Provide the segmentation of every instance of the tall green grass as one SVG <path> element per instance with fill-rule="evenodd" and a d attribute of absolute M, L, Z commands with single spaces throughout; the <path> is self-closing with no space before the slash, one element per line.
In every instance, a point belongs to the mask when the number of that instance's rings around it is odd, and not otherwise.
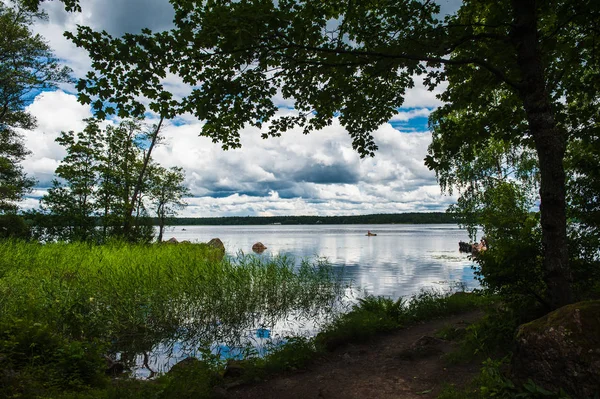
<path fill-rule="evenodd" d="M 29 320 L 45 324 L 69 340 L 100 340 L 108 343 L 113 352 L 146 353 L 159 343 L 186 341 L 193 344 L 216 341 L 234 343 L 251 327 L 259 321 L 265 323 L 276 320 L 293 310 L 298 317 L 310 317 L 335 303 L 341 290 L 330 266 L 324 263 L 303 262 L 298 268 L 291 259 L 275 258 L 263 260 L 253 256 L 220 259 L 222 255 L 219 251 L 203 244 L 163 245 L 134 245 L 116 242 L 102 247 L 79 243 L 56 243 L 43 245 L 13 241 L 0 242 L 0 322 L 8 320 Z"/>

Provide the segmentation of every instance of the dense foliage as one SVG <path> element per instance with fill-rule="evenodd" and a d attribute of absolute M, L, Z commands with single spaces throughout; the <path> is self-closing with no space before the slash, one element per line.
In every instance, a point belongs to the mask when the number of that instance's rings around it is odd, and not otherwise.
<path fill-rule="evenodd" d="M 49 47 L 41 36 L 33 33 L 30 27 L 35 18 L 43 18 L 45 14 L 30 12 L 18 6 L 11 6 L 0 1 L 0 173 L 0 213 L 16 212 L 17 204 L 34 184 L 34 180 L 26 175 L 19 164 L 29 153 L 25 147 L 18 129 L 33 129 L 36 123 L 34 117 L 23 109 L 30 102 L 37 91 L 55 87 L 58 83 L 69 81 L 70 68 L 60 66 Z"/>
<path fill-rule="evenodd" d="M 451 208 L 461 224 L 470 229 L 473 239 L 479 226 L 488 242 L 489 251 L 478 258 L 479 272 L 483 285 L 504 295 L 508 301 L 522 308 L 524 303 L 552 308 L 551 286 L 560 275 L 545 267 L 543 258 L 549 245 L 543 233 L 551 226 L 542 213 L 555 202 L 543 196 L 550 188 L 543 184 L 542 163 L 547 161 L 536 138 L 519 93 L 507 84 L 499 85 L 486 73 L 471 66 L 459 64 L 446 66 L 444 74 L 449 86 L 440 98 L 446 102 L 429 117 L 433 139 L 426 162 L 436 172 L 442 188 L 459 194 L 458 203 Z M 544 70 L 546 91 L 551 99 L 556 128 L 560 133 L 566 176 L 559 179 L 567 182 L 564 194 L 569 221 L 565 220 L 569 240 L 555 250 L 567 252 L 571 273 L 560 277 L 573 285 L 574 300 L 599 294 L 592 282 L 600 277 L 600 263 L 598 234 L 599 224 L 597 204 L 600 180 L 592 161 L 598 157 L 597 139 L 599 135 L 598 84 L 589 77 L 599 68 L 597 32 L 590 28 L 598 18 L 597 9 L 572 2 L 556 2 L 551 5 L 541 3 L 537 9 L 537 44 L 541 63 L 538 67 Z M 462 8 L 451 21 L 458 25 L 481 19 L 487 23 L 472 33 L 489 36 L 489 40 L 464 44 L 454 51 L 455 56 L 465 57 L 484 54 L 496 63 L 525 62 L 510 58 L 510 41 L 502 46 L 494 44 L 495 37 L 509 37 L 514 26 L 507 24 L 501 12 L 502 4 L 488 5 L 479 4 Z M 540 213 L 530 214 L 539 206 Z M 557 25 L 562 19 L 566 25 Z"/>
<path fill-rule="evenodd" d="M 110 125 L 101 130 L 97 120 L 90 119 L 82 132 L 62 132 L 56 141 L 65 147 L 67 154 L 56 170 L 56 178 L 48 192 L 41 200 L 42 212 L 30 212 L 29 217 L 34 225 L 34 237 L 46 241 L 58 240 L 102 242 L 111 237 L 120 237 L 132 241 L 150 241 L 153 235 L 153 229 L 149 217 L 153 209 L 158 219 L 160 242 L 167 218 L 173 216 L 182 204 L 182 196 L 188 191 L 183 184 L 185 175 L 181 168 L 167 169 L 152 161 L 151 152 L 152 146 L 159 141 L 159 128 L 153 127 L 146 131 L 138 120 L 124 120 L 118 125 Z"/>

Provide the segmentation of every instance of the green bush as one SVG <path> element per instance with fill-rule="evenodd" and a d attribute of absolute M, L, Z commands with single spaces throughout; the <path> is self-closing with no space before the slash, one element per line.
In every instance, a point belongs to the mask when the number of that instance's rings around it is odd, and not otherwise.
<path fill-rule="evenodd" d="M 395 301 L 389 298 L 369 296 L 359 300 L 350 312 L 340 316 L 318 334 L 315 340 L 317 347 L 333 350 L 343 344 L 353 342 L 363 342 L 377 334 L 390 331 L 417 322 L 466 311 L 485 304 L 488 300 L 476 294 L 461 292 L 450 295 L 446 293 L 431 291 L 422 291 L 408 299 L 402 298 Z"/>
<path fill-rule="evenodd" d="M 462 363 L 485 358 L 502 356 L 512 351 L 514 342 L 514 336 L 520 321 L 510 309 L 500 308 L 496 306 L 488 306 L 485 316 L 467 327 L 461 334 L 459 341 L 459 348 L 445 355 L 445 360 L 450 364 Z"/>
<path fill-rule="evenodd" d="M 400 320 L 405 310 L 403 297 L 396 301 L 382 297 L 368 296 L 359 300 L 358 304 L 354 305 L 351 311 L 339 317 L 326 327 L 316 336 L 315 341 L 318 348 L 323 348 L 330 351 L 345 343 L 358 342 L 363 342 L 378 333 L 390 331 L 401 327 Z"/>
<path fill-rule="evenodd" d="M 314 360 L 318 352 L 313 340 L 303 337 L 289 337 L 284 344 L 269 352 L 264 359 L 264 368 L 267 373 L 274 373 L 292 369 L 299 369 L 303 368 Z"/>
<path fill-rule="evenodd" d="M 89 342 L 71 341 L 65 338 L 56 332 L 47 324 L 21 319 L 3 319 L 0 324 L 0 356 L 3 368 L 0 377 L 0 386 L 4 392 L 9 392 L 13 396 L 23 395 L 27 396 L 37 391 L 54 390 L 71 390 L 92 387 L 104 386 L 107 380 L 104 374 L 105 362 L 102 356 L 106 347 L 94 341 Z"/>
<path fill-rule="evenodd" d="M 483 362 L 479 375 L 464 389 L 459 389 L 454 386 L 448 386 L 438 395 L 437 399 L 487 399 L 491 398 L 506 399 L 513 399 L 517 398 L 526 399 L 569 399 L 568 395 L 562 391 L 558 392 L 550 392 L 538 386 L 530 380 L 521 385 L 517 385 L 507 377 L 507 365 L 510 359 L 506 357 L 500 360 L 494 360 L 488 359 Z"/>
<path fill-rule="evenodd" d="M 22 217 L 12 214 L 5 214 L 0 216 L 0 239 L 6 239 L 8 238 L 25 240 L 30 238 L 30 232 L 29 228 Z"/>
<path fill-rule="evenodd" d="M 210 398 L 214 396 L 212 389 L 220 379 L 217 373 L 206 363 L 202 361 L 193 361 L 179 367 L 175 367 L 168 373 L 159 379 L 158 383 L 162 386 L 161 392 L 159 398 L 163 399 L 197 399 Z"/>

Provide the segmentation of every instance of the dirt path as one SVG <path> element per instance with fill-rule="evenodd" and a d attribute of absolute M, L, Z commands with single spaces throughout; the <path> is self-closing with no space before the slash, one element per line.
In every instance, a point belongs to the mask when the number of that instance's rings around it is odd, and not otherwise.
<path fill-rule="evenodd" d="M 468 325 L 482 316 L 482 312 L 469 312 L 420 324 L 383 336 L 378 337 L 370 343 L 345 346 L 319 360 L 306 371 L 278 376 L 258 384 L 242 386 L 228 390 L 226 396 L 230 398 L 258 398 L 299 399 L 320 398 L 325 399 L 374 398 L 435 398 L 445 384 L 453 383 L 460 386 L 471 380 L 478 372 L 478 365 L 453 365 L 449 368 L 440 356 L 448 352 L 456 345 L 451 342 L 431 338 L 437 330 L 449 324 L 458 327 Z"/>

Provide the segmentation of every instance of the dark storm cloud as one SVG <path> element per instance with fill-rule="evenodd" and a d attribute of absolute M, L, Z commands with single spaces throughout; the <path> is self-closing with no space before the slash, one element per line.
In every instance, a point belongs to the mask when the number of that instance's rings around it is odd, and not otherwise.
<path fill-rule="evenodd" d="M 201 181 L 202 188 L 207 191 L 206 196 L 214 198 L 224 198 L 234 194 L 251 197 L 266 197 L 272 192 L 277 192 L 280 198 L 289 198 L 305 197 L 310 194 L 304 186 L 295 182 L 285 181 L 259 182 L 253 182 L 239 185 L 243 188 L 224 187 L 216 181 Z"/>
<path fill-rule="evenodd" d="M 52 186 L 52 182 L 56 177 L 53 173 L 43 172 L 39 172 L 35 174 L 36 182 L 36 188 L 43 190 L 46 190 Z"/>
<path fill-rule="evenodd" d="M 354 184 L 359 182 L 359 176 L 356 170 L 345 164 L 339 164 L 327 165 L 317 164 L 315 165 L 308 166 L 292 174 L 292 180 L 299 182 L 305 182 L 323 184 Z"/>
<path fill-rule="evenodd" d="M 93 21 L 96 26 L 109 32 L 110 34 L 119 36 L 125 33 L 139 33 L 142 28 L 148 28 L 154 31 L 160 31 L 168 29 L 172 26 L 174 11 L 168 0 L 94 0 L 91 9 Z"/>
<path fill-rule="evenodd" d="M 112 35 L 120 36 L 126 33 L 139 33 L 142 28 L 148 28 L 154 31 L 161 31 L 171 28 L 173 24 L 174 10 L 168 0 L 87 0 L 81 2 L 82 10 L 81 14 L 66 13 L 62 3 L 56 1 L 42 3 L 42 8 L 48 13 L 50 22 L 58 25 L 65 26 L 80 14 L 85 20 L 77 22 L 90 26 L 96 30 L 105 30 Z"/>

